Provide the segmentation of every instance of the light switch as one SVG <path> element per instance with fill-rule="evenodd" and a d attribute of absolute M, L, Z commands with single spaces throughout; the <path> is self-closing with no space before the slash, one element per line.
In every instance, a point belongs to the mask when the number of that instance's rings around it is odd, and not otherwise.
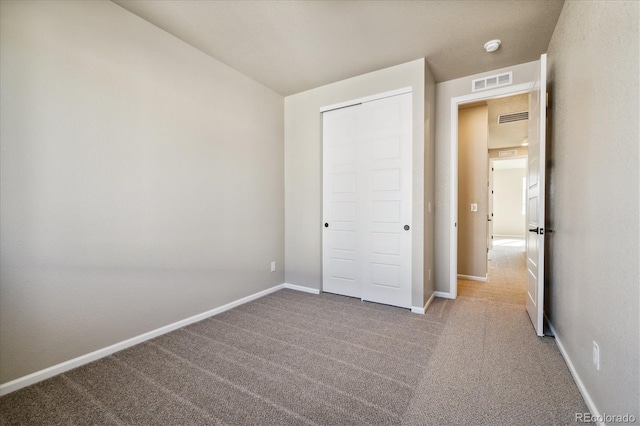
<path fill-rule="evenodd" d="M 471 206 L 471 212 L 477 212 L 478 207 L 476 203 L 472 203 Z"/>

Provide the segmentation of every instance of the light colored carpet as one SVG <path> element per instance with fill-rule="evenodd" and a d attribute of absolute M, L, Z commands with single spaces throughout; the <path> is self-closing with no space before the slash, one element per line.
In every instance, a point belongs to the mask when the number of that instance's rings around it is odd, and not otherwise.
<path fill-rule="evenodd" d="M 574 424 L 574 413 L 587 410 L 552 338 L 536 338 L 517 289 L 520 285 L 508 277 L 508 260 L 493 272 L 491 282 L 463 289 L 458 300 L 436 299 L 424 317 L 400 309 L 329 294 L 315 296 L 286 289 L 0 398 L 0 425 L 98 424 L 133 425 L 179 424 L 184 425 L 372 425 L 395 424 L 416 425 L 531 425 Z M 502 286 L 496 277 L 504 275 Z"/>
<path fill-rule="evenodd" d="M 235 424 L 288 425 L 399 424 L 411 400 L 444 327 L 449 309 L 443 304 L 422 317 L 404 310 L 329 294 L 316 296 L 289 290 L 283 290 L 234 309 L 8 395 L 0 399 L 0 424 Z"/>
<path fill-rule="evenodd" d="M 460 297 L 454 302 L 449 320 L 415 393 L 414 398 L 404 418 L 404 425 L 564 425 L 575 424 L 575 413 L 589 412 L 557 348 L 553 338 L 549 337 L 539 338 L 535 336 L 530 320 L 522 307 L 473 298 Z"/>
<path fill-rule="evenodd" d="M 524 242 L 520 243 L 516 240 L 502 240 L 498 239 L 494 245 L 494 249 L 489 252 L 488 282 L 458 280 L 458 293 L 459 297 L 479 299 L 491 302 L 525 306 L 526 288 L 526 256 L 524 250 Z"/>
<path fill-rule="evenodd" d="M 587 413 L 588 410 L 552 337 L 537 337 L 526 311 L 526 260 L 523 242 L 515 240 L 497 241 L 489 255 L 488 282 L 458 280 L 458 295 L 445 328 L 403 421 L 407 425 L 575 425 L 576 413 Z"/>

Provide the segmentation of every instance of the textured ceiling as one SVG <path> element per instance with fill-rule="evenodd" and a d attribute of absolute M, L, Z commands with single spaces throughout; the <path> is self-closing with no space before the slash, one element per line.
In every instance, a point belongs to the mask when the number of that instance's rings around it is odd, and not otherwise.
<path fill-rule="evenodd" d="M 498 124 L 498 116 L 504 114 L 508 114 L 525 111 L 529 110 L 528 100 L 529 94 L 517 95 L 490 100 L 486 102 L 488 107 L 488 118 L 489 122 L 488 129 L 488 143 L 489 149 L 503 148 L 520 146 L 528 136 L 528 130 L 529 120 L 525 120 L 502 124 Z"/>
<path fill-rule="evenodd" d="M 119 5 L 279 93 L 285 96 L 386 67 L 425 57 L 438 82 L 538 59 L 546 50 L 563 4 L 562 0 L 372 1 L 261 1 L 113 0 Z M 488 55 L 483 48 L 484 42 L 496 38 L 502 39 L 503 43 L 497 52 Z"/>

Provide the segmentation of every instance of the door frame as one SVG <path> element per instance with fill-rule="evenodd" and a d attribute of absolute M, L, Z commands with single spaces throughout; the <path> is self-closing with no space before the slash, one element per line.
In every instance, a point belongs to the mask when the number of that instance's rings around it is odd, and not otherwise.
<path fill-rule="evenodd" d="M 489 158 L 489 165 L 490 183 L 490 187 L 493 188 L 494 179 L 493 175 L 494 171 L 493 170 L 495 162 L 505 161 L 515 159 L 521 159 L 528 160 L 528 155 L 515 155 L 517 156 L 498 158 Z M 528 168 L 528 163 L 526 163 L 524 168 L 525 172 L 525 179 L 526 177 L 526 172 Z M 525 238 L 525 247 L 526 245 L 526 233 L 525 231 L 523 238 Z M 526 222 L 523 230 L 524 231 L 526 227 Z M 495 223 L 492 216 L 492 222 L 494 222 L 495 227 Z M 525 189 L 525 197 L 526 195 L 526 187 Z M 491 203 L 488 204 L 493 204 L 493 199 Z M 493 194 L 489 194 L 490 196 Z"/>
<path fill-rule="evenodd" d="M 451 147 L 450 172 L 449 176 L 450 180 L 450 277 L 450 292 L 447 296 L 453 299 L 457 298 L 457 273 L 458 231 L 457 225 L 458 219 L 458 112 L 459 106 L 469 103 L 485 100 L 501 98 L 530 92 L 536 82 L 528 82 L 517 85 L 502 87 L 478 93 L 474 93 L 456 97 L 451 99 Z"/>

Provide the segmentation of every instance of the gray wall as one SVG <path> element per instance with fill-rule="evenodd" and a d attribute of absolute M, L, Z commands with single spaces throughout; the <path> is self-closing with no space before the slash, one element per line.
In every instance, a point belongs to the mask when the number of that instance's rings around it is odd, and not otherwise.
<path fill-rule="evenodd" d="M 458 115 L 458 234 L 457 273 L 485 280 L 487 276 L 487 228 L 488 198 L 487 188 L 488 176 L 488 105 L 480 105 L 475 107 L 460 108 Z M 477 204 L 477 211 L 471 212 L 471 203 Z"/>
<path fill-rule="evenodd" d="M 5 382 L 202 312 L 283 282 L 284 242 L 283 156 L 284 98 L 110 2 L 0 2 L 1 94 L 0 328 L 0 382 Z M 270 261 L 277 260 L 280 270 L 270 274 Z"/>
<path fill-rule="evenodd" d="M 422 307 L 424 302 L 424 289 L 429 287 L 422 282 L 425 271 L 425 258 L 424 226 L 426 222 L 424 215 L 425 177 L 424 173 L 425 151 L 425 94 L 431 98 L 427 100 L 431 109 L 433 104 L 433 81 L 431 77 L 425 77 L 425 73 L 430 73 L 424 59 L 420 59 L 353 78 L 294 95 L 285 97 L 285 255 L 287 260 L 285 278 L 287 283 L 320 289 L 322 282 L 321 252 L 322 248 L 321 234 L 322 214 L 322 174 L 321 107 L 330 105 L 409 86 L 413 87 L 413 211 L 412 306 Z M 430 86 L 429 92 L 425 90 L 425 83 Z"/>
<path fill-rule="evenodd" d="M 577 371 L 599 411 L 609 414 L 631 413 L 640 419 L 639 322 L 639 113 L 639 2 L 578 2 L 570 1 L 565 4 L 548 50 L 551 109 L 551 170 L 549 186 L 549 227 L 555 231 L 549 236 L 550 254 L 546 312 Z M 591 362 L 592 343 L 594 339 L 600 346 L 602 370 L 596 371 Z"/>
<path fill-rule="evenodd" d="M 513 85 L 533 82 L 538 61 L 527 63 L 440 83 L 436 85 L 436 129 L 435 192 L 435 200 L 436 204 L 435 217 L 435 252 L 436 292 L 451 293 L 450 282 L 450 233 L 453 222 L 450 212 L 450 196 L 451 132 L 451 100 L 455 97 L 471 94 L 471 83 L 473 79 L 513 70 Z"/>

